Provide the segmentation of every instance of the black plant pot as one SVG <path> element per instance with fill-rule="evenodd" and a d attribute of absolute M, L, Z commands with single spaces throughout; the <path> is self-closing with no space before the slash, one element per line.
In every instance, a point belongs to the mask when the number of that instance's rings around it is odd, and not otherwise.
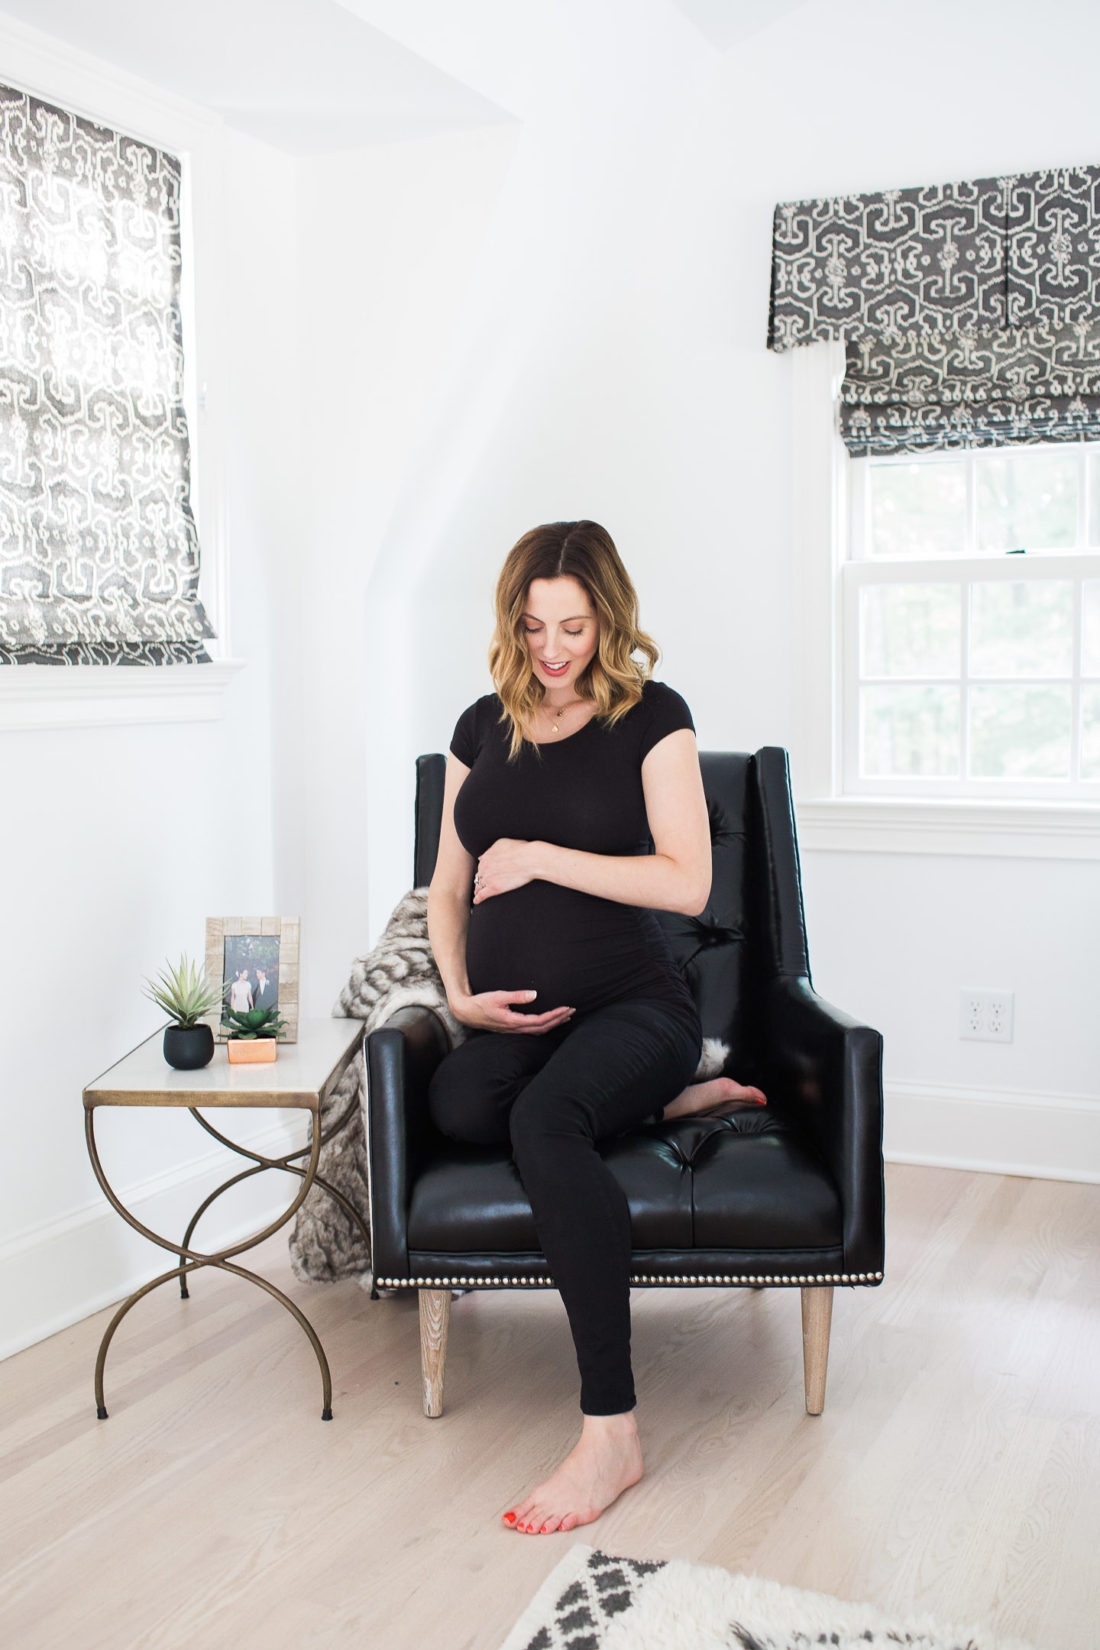
<path fill-rule="evenodd" d="M 163 1041 L 163 1057 L 170 1066 L 182 1070 L 192 1070 L 206 1066 L 212 1058 L 215 1046 L 213 1033 L 209 1025 L 203 1024 L 188 1027 L 172 1024 L 165 1029 Z"/>

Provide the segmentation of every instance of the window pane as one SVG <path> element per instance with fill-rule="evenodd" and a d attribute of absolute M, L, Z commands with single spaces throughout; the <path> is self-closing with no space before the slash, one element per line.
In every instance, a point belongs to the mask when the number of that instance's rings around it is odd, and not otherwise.
<path fill-rule="evenodd" d="M 970 775 L 988 778 L 1065 778 L 1069 777 L 1071 698 L 1069 686 L 982 685 L 970 689 Z"/>
<path fill-rule="evenodd" d="M 1082 674 L 1100 676 L 1100 580 L 1084 580 L 1082 587 L 1083 610 L 1082 615 Z"/>
<path fill-rule="evenodd" d="M 860 672 L 862 676 L 959 676 L 960 667 L 960 622 L 962 586 L 955 584 L 890 584 L 863 588 L 860 593 Z"/>
<path fill-rule="evenodd" d="M 960 712 L 958 688 L 939 686 L 869 686 L 861 689 L 860 765 L 863 776 L 889 777 L 893 776 L 956 777 L 959 771 Z"/>
<path fill-rule="evenodd" d="M 1091 444 L 1088 456 L 1090 497 L 1090 513 L 1088 537 L 1089 544 L 1094 546 L 1100 543 L 1100 444 Z"/>
<path fill-rule="evenodd" d="M 1073 586 L 1070 580 L 1000 581 L 988 580 L 971 584 L 970 633 L 970 674 L 981 677 L 1005 677 L 1067 675 L 1072 674 L 1073 628 Z"/>
<path fill-rule="evenodd" d="M 1028 450 L 976 455 L 977 527 L 978 547 L 982 550 L 1005 551 L 1017 549 L 1063 549 L 1077 546 L 1077 507 L 1078 461 L 1075 445 L 1062 451 Z"/>
<path fill-rule="evenodd" d="M 867 468 L 871 499 L 870 556 L 924 557 L 965 553 L 967 504 L 965 461 L 954 459 L 939 463 L 913 464 L 873 463 Z"/>
<path fill-rule="evenodd" d="M 1081 763 L 1081 778 L 1094 780 L 1100 779 L 1100 683 L 1083 686 L 1082 695 Z"/>

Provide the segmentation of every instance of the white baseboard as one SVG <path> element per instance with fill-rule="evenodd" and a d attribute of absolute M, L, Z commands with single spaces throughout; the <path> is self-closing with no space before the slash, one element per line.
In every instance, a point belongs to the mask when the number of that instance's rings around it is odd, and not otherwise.
<path fill-rule="evenodd" d="M 970 1088 L 904 1081 L 885 1082 L 885 1154 L 888 1161 L 1090 1183 L 1100 1183 L 1100 1096 Z"/>
<path fill-rule="evenodd" d="M 5 1303 L 0 1330 L 0 1359 L 15 1353 L 120 1300 L 174 1264 L 170 1252 L 155 1246 L 127 1225 L 103 1197 L 83 1208 L 21 1233 L 0 1246 L 0 1297 Z M 152 1230 L 166 1237 L 181 1236 L 197 1206 L 220 1182 L 248 1164 L 216 1148 L 170 1173 L 157 1175 L 120 1195 L 127 1208 Z M 230 1243 L 268 1225 L 297 1196 L 298 1178 L 282 1172 L 261 1173 L 232 1190 L 202 1218 L 194 1238 L 200 1250 Z M 262 1155 L 281 1156 L 295 1147 L 284 1120 L 241 1142 Z"/>

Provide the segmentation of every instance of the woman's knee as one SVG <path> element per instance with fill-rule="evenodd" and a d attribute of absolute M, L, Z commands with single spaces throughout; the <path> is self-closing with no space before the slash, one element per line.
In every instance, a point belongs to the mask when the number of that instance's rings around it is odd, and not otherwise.
<path fill-rule="evenodd" d="M 508 1121 L 510 1139 L 515 1159 L 519 1163 L 527 1156 L 542 1158 L 554 1143 L 578 1139 L 590 1141 L 594 1138 L 590 1119 L 584 1107 L 568 1094 L 555 1095 L 543 1085 L 535 1084 L 518 1097 L 511 1109 Z"/>
<path fill-rule="evenodd" d="M 508 1141 L 508 1097 L 501 1092 L 500 1086 L 462 1062 L 452 1062 L 449 1055 L 438 1066 L 429 1084 L 428 1099 L 429 1112 L 436 1128 L 444 1135 L 457 1141 L 473 1144 L 502 1144 Z"/>

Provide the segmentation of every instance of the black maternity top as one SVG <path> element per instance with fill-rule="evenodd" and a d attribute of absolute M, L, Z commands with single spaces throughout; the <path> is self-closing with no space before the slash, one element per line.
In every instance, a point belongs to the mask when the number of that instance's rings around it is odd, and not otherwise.
<path fill-rule="evenodd" d="M 462 712 L 449 749 L 470 770 L 454 803 L 456 832 L 466 851 L 476 858 L 500 838 L 543 841 L 602 855 L 633 855 L 650 851 L 641 769 L 645 756 L 667 733 L 695 726 L 684 698 L 662 682 L 647 680 L 640 701 L 609 730 L 595 716 L 575 734 L 533 750 L 526 742 L 515 764 L 507 763 L 510 724 L 500 722 L 503 707 L 496 693 L 484 696 Z M 471 991 L 537 989 L 538 997 L 518 1009 L 541 1013 L 567 1004 L 582 1013 L 625 999 L 660 1002 L 699 1035 L 698 1011 L 654 911 L 537 880 L 470 907 L 466 960 Z"/>

